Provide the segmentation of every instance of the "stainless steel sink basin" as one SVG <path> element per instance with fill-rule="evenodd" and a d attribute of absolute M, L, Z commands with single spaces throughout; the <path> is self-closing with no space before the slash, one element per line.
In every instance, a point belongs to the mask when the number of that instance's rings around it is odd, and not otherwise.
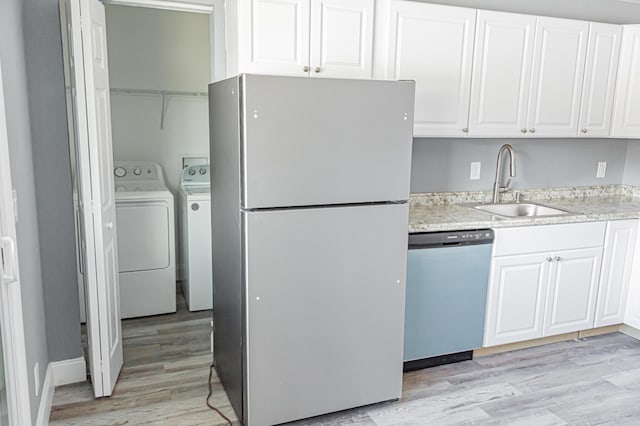
<path fill-rule="evenodd" d="M 487 204 L 475 206 L 474 208 L 491 214 L 507 217 L 533 217 L 546 216 L 563 215 L 568 214 L 568 212 L 558 209 L 531 203 L 514 203 L 508 204 Z"/>

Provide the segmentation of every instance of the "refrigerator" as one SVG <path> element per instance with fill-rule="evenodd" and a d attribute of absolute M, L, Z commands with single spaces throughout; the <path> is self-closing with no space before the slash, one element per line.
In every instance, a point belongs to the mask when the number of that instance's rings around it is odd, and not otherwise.
<path fill-rule="evenodd" d="M 414 105 L 414 82 L 304 78 L 245 74 L 209 85 L 209 99 L 212 176 L 211 180 L 214 343 L 214 365 L 234 410 L 243 424 L 254 426 L 277 424 L 402 397 L 404 307 L 408 226 L 408 208 Z"/>

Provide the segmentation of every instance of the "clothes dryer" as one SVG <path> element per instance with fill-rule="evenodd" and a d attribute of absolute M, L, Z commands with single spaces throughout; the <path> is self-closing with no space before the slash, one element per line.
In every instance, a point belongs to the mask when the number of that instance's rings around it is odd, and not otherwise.
<path fill-rule="evenodd" d="M 213 301 L 212 267 L 211 256 L 211 213 L 210 190 L 210 165 L 189 166 L 183 170 L 180 181 L 179 201 L 180 217 L 180 241 L 181 285 L 189 311 L 212 309 Z"/>
<path fill-rule="evenodd" d="M 114 165 L 119 269 L 121 304 L 121 318 L 128 318 L 176 312 L 175 231 L 174 197 L 165 184 L 162 168 L 159 164 L 149 161 L 115 161 Z"/>

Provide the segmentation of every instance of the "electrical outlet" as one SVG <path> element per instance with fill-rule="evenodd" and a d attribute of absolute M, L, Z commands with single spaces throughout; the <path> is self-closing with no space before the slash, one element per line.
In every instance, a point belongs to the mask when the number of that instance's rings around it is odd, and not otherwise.
<path fill-rule="evenodd" d="M 598 162 L 596 179 L 597 178 L 604 178 L 606 175 L 607 162 Z"/>
<path fill-rule="evenodd" d="M 472 180 L 480 180 L 481 162 L 471 162 L 470 167 L 470 175 L 469 179 Z"/>
<path fill-rule="evenodd" d="M 38 397 L 39 393 L 40 385 L 40 379 L 39 364 L 40 363 L 36 362 L 33 369 L 34 387 L 35 396 Z"/>

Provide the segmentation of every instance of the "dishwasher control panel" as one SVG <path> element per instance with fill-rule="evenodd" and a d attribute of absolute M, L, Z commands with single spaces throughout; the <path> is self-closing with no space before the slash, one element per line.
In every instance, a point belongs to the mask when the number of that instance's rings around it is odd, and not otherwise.
<path fill-rule="evenodd" d="M 409 248 L 424 248 L 437 246 L 458 245 L 485 244 L 492 244 L 494 237 L 494 232 L 490 229 L 483 229 L 479 230 L 448 231 L 440 232 L 418 233 L 409 235 Z"/>

